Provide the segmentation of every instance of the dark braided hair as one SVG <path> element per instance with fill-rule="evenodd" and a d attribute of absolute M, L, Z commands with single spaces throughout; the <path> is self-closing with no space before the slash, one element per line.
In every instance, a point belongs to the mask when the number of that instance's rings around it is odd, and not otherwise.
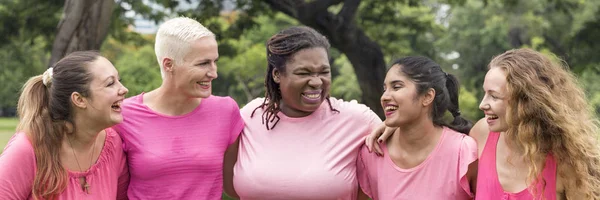
<path fill-rule="evenodd" d="M 429 88 L 433 88 L 435 91 L 435 95 L 433 103 L 433 108 L 430 114 L 435 125 L 442 126 L 446 126 L 456 131 L 466 134 L 468 134 L 472 126 L 472 123 L 466 119 L 460 116 L 459 103 L 458 99 L 459 91 L 459 84 L 457 79 L 454 75 L 444 72 L 440 66 L 432 60 L 426 57 L 420 56 L 409 56 L 397 60 L 391 65 L 401 65 L 400 71 L 415 83 L 418 96 L 426 93 Z M 448 123 L 444 121 L 443 116 L 446 111 L 450 112 L 454 118 L 452 122 Z"/>
<path fill-rule="evenodd" d="M 274 81 L 273 76 L 274 68 L 281 72 L 285 72 L 286 64 L 294 54 L 304 49 L 319 47 L 323 48 L 328 52 L 330 45 L 327 39 L 322 35 L 313 29 L 305 26 L 297 26 L 285 29 L 274 35 L 266 42 L 267 58 L 268 65 L 265 80 L 265 88 L 266 86 L 265 98 L 262 104 L 253 110 L 251 118 L 259 107 L 266 110 L 262 115 L 262 123 L 266 125 L 267 130 L 273 129 L 280 119 L 276 114 L 281 110 L 279 105 L 282 98 L 279 84 Z M 327 94 L 326 100 L 330 107 L 331 111 L 340 112 L 333 108 L 328 95 Z M 272 126 L 268 125 L 273 122 Z"/>

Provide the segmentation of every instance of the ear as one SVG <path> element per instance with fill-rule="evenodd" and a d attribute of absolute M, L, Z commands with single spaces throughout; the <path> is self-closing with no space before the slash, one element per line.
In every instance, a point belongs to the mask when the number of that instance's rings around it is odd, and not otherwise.
<path fill-rule="evenodd" d="M 273 68 L 272 75 L 274 82 L 279 84 L 280 82 L 280 78 L 281 74 L 279 70 L 275 68 L 274 70 Z"/>
<path fill-rule="evenodd" d="M 433 103 L 436 93 L 434 89 L 433 88 L 429 88 L 425 94 L 421 97 L 423 107 L 426 107 Z"/>
<path fill-rule="evenodd" d="M 81 94 L 77 92 L 73 92 L 71 95 L 71 101 L 74 106 L 78 108 L 84 109 L 87 108 L 87 99 L 81 95 Z"/>
<path fill-rule="evenodd" d="M 174 63 L 173 59 L 166 57 L 164 59 L 163 57 L 162 63 L 163 69 L 165 73 L 168 73 L 173 71 Z"/>

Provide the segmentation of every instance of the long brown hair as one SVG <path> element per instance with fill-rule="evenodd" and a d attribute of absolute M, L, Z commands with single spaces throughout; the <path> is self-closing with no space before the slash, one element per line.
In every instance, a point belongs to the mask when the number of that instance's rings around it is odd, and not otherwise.
<path fill-rule="evenodd" d="M 535 182 L 545 166 L 539 166 L 538 163 L 544 163 L 547 154 L 552 154 L 557 162 L 558 175 L 564 182 L 567 198 L 574 199 L 580 195 L 586 199 L 600 199 L 600 151 L 598 141 L 598 120 L 594 118 L 591 107 L 587 102 L 584 92 L 566 66 L 540 53 L 530 49 L 518 49 L 508 51 L 494 58 L 490 64 L 490 68 L 501 67 L 506 73 L 508 100 L 506 119 L 508 126 L 506 133 L 508 146 L 519 151 L 529 164 L 528 183 Z M 538 192 L 533 189 L 534 195 Z"/>
<path fill-rule="evenodd" d="M 77 92 L 84 96 L 89 96 L 89 84 L 91 80 L 91 75 L 87 67 L 88 64 L 94 61 L 100 56 L 97 52 L 87 51 L 70 53 L 51 67 L 44 75 L 40 75 L 30 78 L 25 84 L 21 92 L 17 107 L 19 119 L 17 131 L 25 132 L 32 142 L 36 159 L 37 168 L 32 189 L 32 196 L 37 199 L 55 199 L 63 192 L 67 185 L 68 173 L 61 163 L 59 154 L 63 139 L 68 131 L 67 125 L 72 125 L 71 131 L 76 129 L 73 119 L 70 97 L 73 92 Z"/>
<path fill-rule="evenodd" d="M 285 72 L 286 65 L 293 55 L 301 50 L 311 48 L 319 47 L 323 48 L 328 52 L 330 45 L 327 39 L 322 35 L 313 29 L 305 26 L 297 26 L 295 27 L 287 28 L 272 36 L 266 43 L 267 55 L 267 73 L 265 79 L 265 84 L 266 90 L 265 95 L 265 99 L 262 105 L 254 109 L 251 115 L 252 118 L 257 109 L 266 107 L 266 111 L 262 115 L 263 122 L 268 130 L 269 130 L 275 127 L 279 120 L 277 113 L 280 111 L 279 104 L 282 99 L 281 92 L 278 84 L 273 79 L 273 72 L 275 68 L 281 72 Z M 326 100 L 332 111 L 339 112 L 339 111 L 333 108 L 328 95 Z M 270 123 L 275 123 L 271 126 L 269 126 Z"/>

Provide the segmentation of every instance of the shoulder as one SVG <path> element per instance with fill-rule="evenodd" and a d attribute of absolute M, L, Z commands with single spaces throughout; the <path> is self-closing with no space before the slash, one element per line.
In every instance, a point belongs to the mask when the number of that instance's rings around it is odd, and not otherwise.
<path fill-rule="evenodd" d="M 106 145 L 110 146 L 108 147 L 114 149 L 118 152 L 118 151 L 122 151 L 122 148 L 123 142 L 120 136 L 117 132 L 117 131 L 112 128 L 107 128 L 106 130 L 105 128 L 106 137 L 105 141 L 106 139 L 105 145 Z"/>
<path fill-rule="evenodd" d="M 478 147 L 477 144 L 476 140 L 468 135 L 458 132 L 448 127 L 444 127 L 445 134 L 444 138 L 445 137 L 444 141 L 447 143 L 452 143 L 452 146 L 457 147 L 462 151 L 469 151 L 476 152 Z"/>
<path fill-rule="evenodd" d="M 129 106 L 133 105 L 140 104 L 141 100 L 141 99 L 143 96 L 143 94 L 139 94 L 139 95 L 132 96 L 127 98 L 123 101 L 123 105 L 125 106 Z"/>
<path fill-rule="evenodd" d="M 212 105 L 216 105 L 215 108 L 223 109 L 224 108 L 230 108 L 236 111 L 237 112 L 239 111 L 239 107 L 237 103 L 234 99 L 229 96 L 215 96 L 211 95 L 211 96 L 203 100 L 204 101 L 208 104 Z"/>
<path fill-rule="evenodd" d="M 4 151 L 0 156 L 0 196 L 4 199 L 27 199 L 31 192 L 32 184 L 34 180 L 36 166 L 35 153 L 30 141 L 25 133 L 19 132 L 12 137 L 5 148 Z"/>
<path fill-rule="evenodd" d="M 18 132 L 10 139 L 0 157 L 0 168 L 11 168 L 10 166 L 17 167 L 15 166 L 26 167 L 34 167 L 36 163 L 35 158 L 35 154 L 34 149 L 32 143 L 26 133 L 22 132 Z"/>
<path fill-rule="evenodd" d="M 478 155 L 481 156 L 489 135 L 489 128 L 485 118 L 482 118 L 473 126 L 469 133 L 469 136 L 473 138 L 477 144 L 478 148 Z"/>
<path fill-rule="evenodd" d="M 249 102 L 240 109 L 242 114 L 245 115 L 249 115 L 257 108 L 265 103 L 265 98 L 255 98 Z"/>
<path fill-rule="evenodd" d="M 378 118 L 378 116 L 367 106 L 355 100 L 348 101 L 342 100 L 344 99 L 339 99 L 332 97 L 329 98 L 329 99 L 333 108 L 337 110 L 342 114 L 347 116 L 356 117 L 366 117 L 370 119 L 374 118 Z"/>
<path fill-rule="evenodd" d="M 483 118 L 476 122 L 476 123 L 472 128 L 469 133 L 469 137 L 470 136 L 478 143 L 485 143 L 486 140 L 489 133 L 489 128 L 485 118 Z"/>
<path fill-rule="evenodd" d="M 227 103 L 233 103 L 237 105 L 237 104 L 234 99 L 229 96 L 218 96 L 212 95 L 207 98 L 204 100 L 209 100 L 210 102 Z"/>
<path fill-rule="evenodd" d="M 11 138 L 5 147 L 4 150 L 3 156 L 8 153 L 15 154 L 21 156 L 29 155 L 34 156 L 34 151 L 32 143 L 29 138 L 25 132 L 19 132 L 14 135 Z"/>
<path fill-rule="evenodd" d="M 121 141 L 121 137 L 120 136 L 114 128 L 115 127 L 113 127 L 105 129 L 106 137 L 108 140 L 119 141 L 119 142 Z"/>

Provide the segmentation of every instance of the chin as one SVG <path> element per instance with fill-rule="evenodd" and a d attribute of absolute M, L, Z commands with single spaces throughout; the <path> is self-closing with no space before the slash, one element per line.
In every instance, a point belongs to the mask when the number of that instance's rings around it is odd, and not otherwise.
<path fill-rule="evenodd" d="M 394 120 L 388 119 L 387 118 L 384 122 L 387 127 L 398 127 L 400 123 Z"/>
<path fill-rule="evenodd" d="M 504 132 L 508 130 L 506 129 L 508 128 L 499 126 L 495 125 L 497 126 L 490 126 L 489 129 L 491 132 Z"/>
<path fill-rule="evenodd" d="M 111 117 L 110 121 L 109 122 L 111 127 L 122 122 L 123 121 L 123 117 L 121 116 L 117 117 Z"/>
<path fill-rule="evenodd" d="M 206 93 L 202 92 L 203 93 L 197 93 L 189 96 L 192 96 L 194 98 L 207 98 L 211 96 L 213 94 L 210 92 Z"/>

